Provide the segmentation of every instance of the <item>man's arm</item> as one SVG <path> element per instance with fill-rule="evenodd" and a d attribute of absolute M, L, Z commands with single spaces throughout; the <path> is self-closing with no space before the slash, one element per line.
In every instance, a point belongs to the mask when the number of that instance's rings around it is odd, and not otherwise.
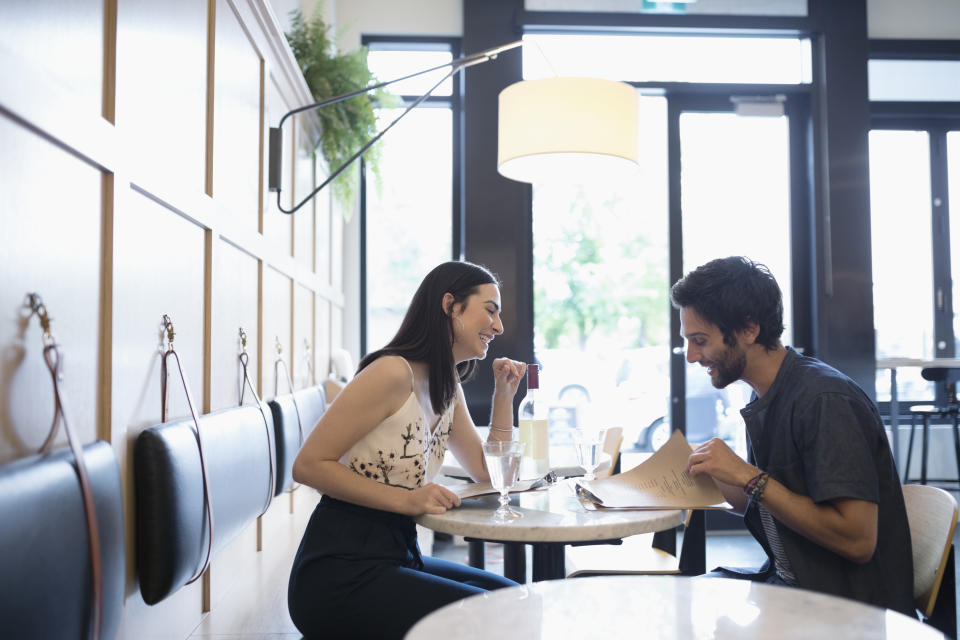
<path fill-rule="evenodd" d="M 856 563 L 866 563 L 872 558 L 877 544 L 878 505 L 864 500 L 844 498 L 817 504 L 808 497 L 793 492 L 777 481 L 770 478 L 762 495 L 761 502 L 775 518 L 793 530 L 814 542 Z M 705 473 L 717 481 L 726 499 L 737 507 L 739 502 L 746 506 L 743 499 L 731 500 L 739 486 L 742 497 L 745 484 L 762 471 L 737 456 L 722 440 L 715 438 L 696 449 L 688 459 L 688 471 L 693 475 Z"/>

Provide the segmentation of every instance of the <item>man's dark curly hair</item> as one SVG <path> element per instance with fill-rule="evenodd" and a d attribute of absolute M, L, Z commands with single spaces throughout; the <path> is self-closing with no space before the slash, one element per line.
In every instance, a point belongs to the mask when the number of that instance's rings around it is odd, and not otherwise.
<path fill-rule="evenodd" d="M 705 320 L 717 326 L 723 335 L 725 344 L 732 346 L 736 343 L 735 332 L 748 328 L 750 323 L 756 323 L 759 328 L 757 342 L 770 350 L 777 347 L 784 328 L 782 295 L 779 286 L 767 267 L 742 256 L 734 256 L 713 260 L 697 268 L 675 283 L 671 289 L 671 302 L 675 308 L 690 308 Z"/>

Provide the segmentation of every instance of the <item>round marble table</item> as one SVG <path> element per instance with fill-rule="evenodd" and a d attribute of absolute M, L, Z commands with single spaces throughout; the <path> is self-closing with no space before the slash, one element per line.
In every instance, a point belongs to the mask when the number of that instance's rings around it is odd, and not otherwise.
<path fill-rule="evenodd" d="M 483 540 L 510 543 L 530 543 L 533 547 L 533 580 L 564 578 L 564 547 L 567 543 L 618 539 L 637 534 L 665 530 L 678 526 L 683 520 L 683 512 L 679 510 L 641 511 L 588 511 L 578 501 L 573 491 L 571 481 L 562 481 L 543 490 L 511 494 L 511 506 L 524 517 L 504 523 L 494 521 L 491 516 L 498 504 L 497 496 L 464 499 L 460 507 L 449 510 L 443 514 L 425 514 L 416 519 L 417 523 L 434 531 Z M 525 566 L 518 566 L 519 562 L 509 561 L 505 554 L 504 575 L 519 582 L 525 582 Z"/>
<path fill-rule="evenodd" d="M 848 640 L 853 638 L 921 640 L 946 638 L 934 628 L 899 613 L 850 600 L 799 589 L 725 579 L 673 577 L 623 576 L 586 578 L 546 582 L 498 590 L 452 603 L 421 619 L 404 638 L 408 640 L 509 640 L 613 638 L 680 639 L 795 640 Z"/>

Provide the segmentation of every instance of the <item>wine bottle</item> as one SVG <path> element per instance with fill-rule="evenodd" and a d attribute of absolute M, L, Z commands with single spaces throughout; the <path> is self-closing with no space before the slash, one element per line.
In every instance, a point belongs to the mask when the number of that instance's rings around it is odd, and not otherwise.
<path fill-rule="evenodd" d="M 524 457 L 521 470 L 521 476 L 526 478 L 541 477 L 549 471 L 548 407 L 538 395 L 539 385 L 539 364 L 527 364 L 527 392 L 519 407 L 519 435 L 521 442 L 525 442 Z"/>

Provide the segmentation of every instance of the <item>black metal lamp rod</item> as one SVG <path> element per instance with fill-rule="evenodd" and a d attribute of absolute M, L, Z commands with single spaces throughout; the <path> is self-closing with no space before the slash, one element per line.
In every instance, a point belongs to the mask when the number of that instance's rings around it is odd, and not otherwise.
<path fill-rule="evenodd" d="M 282 117 L 278 126 L 269 128 L 269 150 L 268 189 L 277 192 L 277 207 L 282 213 L 292 214 L 313 198 L 321 190 L 331 182 L 414 108 L 418 106 L 438 88 L 441 84 L 464 68 L 494 59 L 502 52 L 521 46 L 523 41 L 517 41 L 459 58 L 455 60 L 404 76 L 376 84 L 289 111 Z M 298 113 L 323 107 L 405 80 L 442 69 L 451 66 L 450 71 L 424 94 L 405 109 L 402 113 L 333 172 L 317 187 L 300 202 L 290 209 L 282 207 L 280 195 L 282 144 L 282 127 L 287 118 Z"/>

